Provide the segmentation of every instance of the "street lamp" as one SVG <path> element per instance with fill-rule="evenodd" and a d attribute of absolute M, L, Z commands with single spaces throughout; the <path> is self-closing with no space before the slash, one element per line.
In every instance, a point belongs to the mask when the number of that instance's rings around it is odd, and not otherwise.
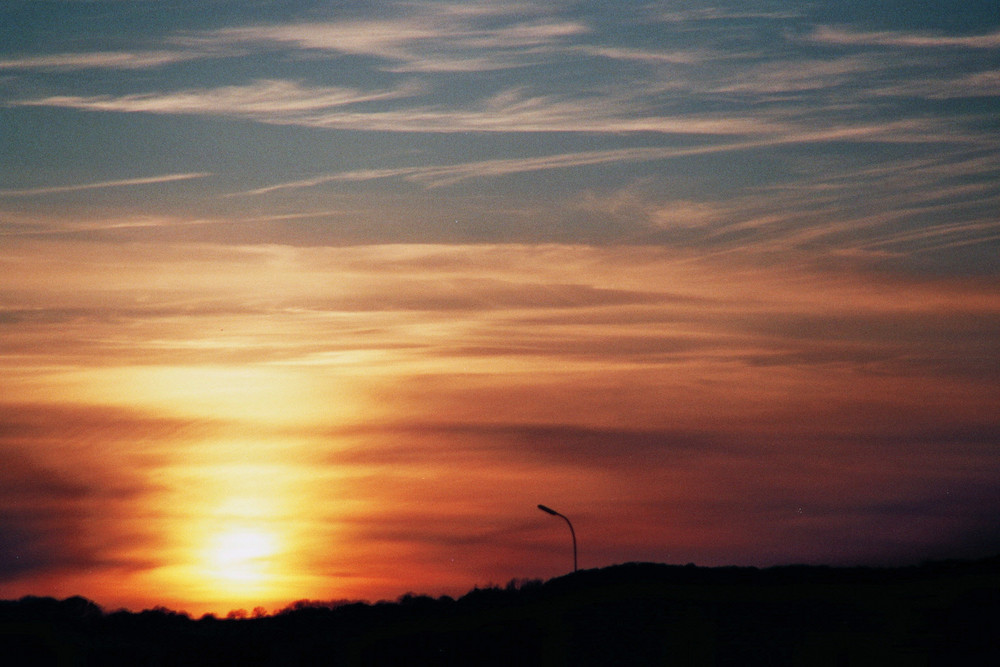
<path fill-rule="evenodd" d="M 574 572 L 577 572 L 577 548 L 575 532 L 569 519 L 564 515 L 544 505 L 539 504 L 537 507 L 544 512 L 548 513 L 548 514 L 560 517 L 565 520 L 570 530 L 572 539 L 573 547 Z"/>

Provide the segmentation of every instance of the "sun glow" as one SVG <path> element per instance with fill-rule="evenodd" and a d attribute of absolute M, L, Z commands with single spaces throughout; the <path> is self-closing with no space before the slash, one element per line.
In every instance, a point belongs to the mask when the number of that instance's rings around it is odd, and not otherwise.
<path fill-rule="evenodd" d="M 221 588 L 236 587 L 249 587 L 255 589 L 265 587 L 274 576 L 274 558 L 280 550 L 280 544 L 276 535 L 260 529 L 247 527 L 235 527 L 227 529 L 211 538 L 204 554 L 206 569 L 205 575 Z"/>
<path fill-rule="evenodd" d="M 264 459 L 253 463 L 206 463 L 205 459 L 234 456 L 234 442 L 218 441 L 200 449 L 201 459 L 190 460 L 201 466 L 198 475 L 185 467 L 178 471 L 173 484 L 188 491 L 183 495 L 173 495 L 179 516 L 170 531 L 176 544 L 170 578 L 191 597 L 218 612 L 228 605 L 254 606 L 292 599 L 299 593 L 297 579 L 301 573 L 301 545 L 295 527 L 305 514 L 289 489 L 293 486 L 301 490 L 304 481 L 299 467 L 272 463 Z M 254 442 L 254 449 L 267 449 L 263 442 Z M 251 445 L 243 443 L 244 451 Z"/>

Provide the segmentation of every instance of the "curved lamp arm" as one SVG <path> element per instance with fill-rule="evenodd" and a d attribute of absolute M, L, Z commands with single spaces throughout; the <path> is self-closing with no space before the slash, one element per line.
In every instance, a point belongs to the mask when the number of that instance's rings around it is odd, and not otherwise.
<path fill-rule="evenodd" d="M 570 530 L 572 539 L 573 547 L 574 572 L 577 572 L 577 546 L 575 534 L 572 524 L 568 518 L 564 515 L 544 505 L 537 505 L 538 509 L 551 515 L 560 517 L 565 520 Z"/>

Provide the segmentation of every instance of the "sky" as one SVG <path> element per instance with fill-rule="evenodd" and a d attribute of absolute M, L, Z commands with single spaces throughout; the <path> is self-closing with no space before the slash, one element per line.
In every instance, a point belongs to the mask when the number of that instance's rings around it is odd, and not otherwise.
<path fill-rule="evenodd" d="M 242 0 L 5 0 L 0 15 L 0 597 L 85 595 L 108 609 L 162 606 L 197 614 L 260 606 L 272 611 L 298 599 L 393 599 L 406 592 L 458 595 L 474 587 L 562 575 L 573 567 L 566 523 L 535 508 L 547 504 L 573 520 L 582 569 L 633 561 L 759 566 L 794 563 L 888 565 L 1000 553 L 1000 11 L 994 1 L 799 1 L 249 2 Z"/>

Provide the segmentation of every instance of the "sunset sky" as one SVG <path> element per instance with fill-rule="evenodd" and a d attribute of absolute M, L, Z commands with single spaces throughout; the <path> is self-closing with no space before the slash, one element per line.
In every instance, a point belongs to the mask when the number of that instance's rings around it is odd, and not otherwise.
<path fill-rule="evenodd" d="M 108 609 L 164 606 L 197 614 L 260 606 L 273 610 L 297 599 L 392 599 L 406 592 L 459 595 L 474 586 L 564 574 L 573 567 L 566 523 L 535 508 L 546 503 L 574 521 L 581 569 L 637 560 L 705 565 L 896 564 L 1000 553 L 1000 11 L 995 0 L 786 1 L 250 2 L 243 0 L 4 0 L 0 16 L 0 597 L 85 595 Z"/>

